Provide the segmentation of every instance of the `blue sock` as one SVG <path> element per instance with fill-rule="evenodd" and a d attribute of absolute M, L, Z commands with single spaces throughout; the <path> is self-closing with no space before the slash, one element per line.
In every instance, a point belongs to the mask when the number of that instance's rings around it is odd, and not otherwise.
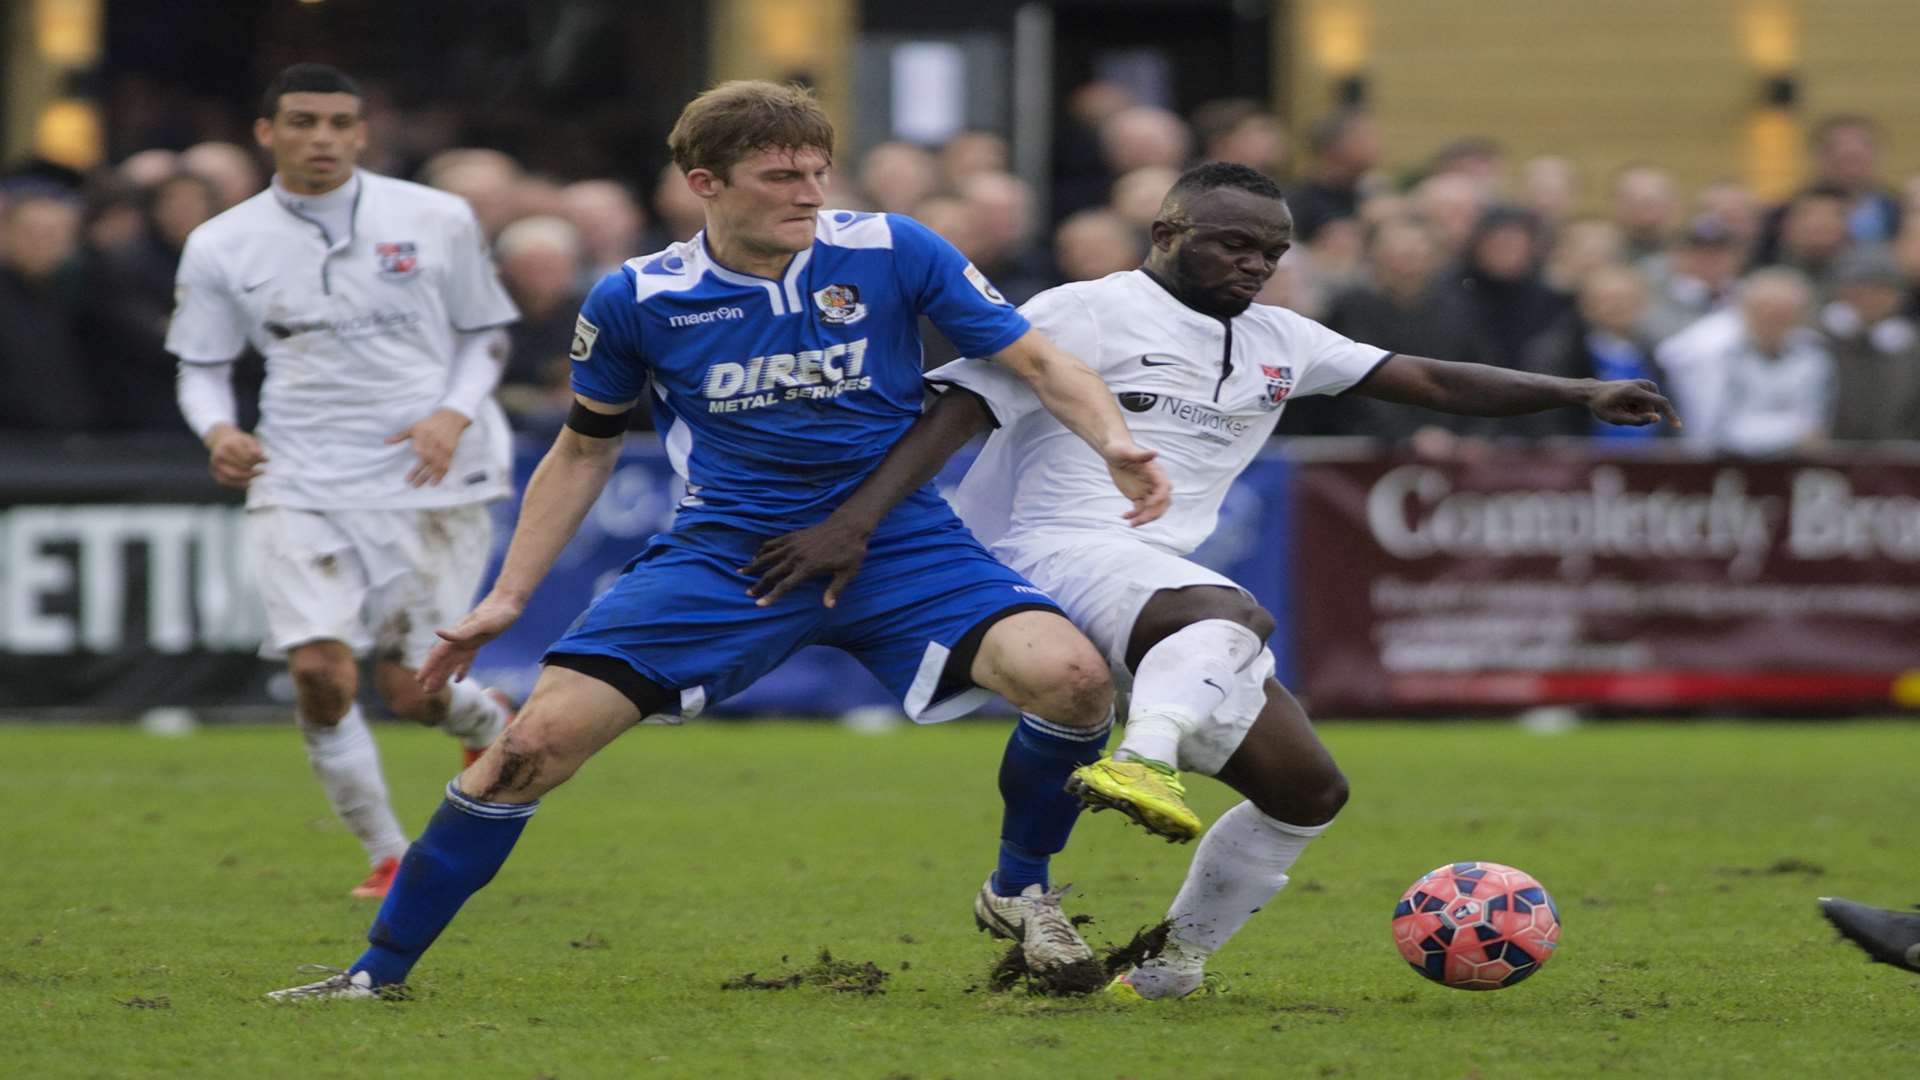
<path fill-rule="evenodd" d="M 1111 730 L 1111 718 L 1096 730 L 1066 728 L 1023 713 L 1009 738 L 999 772 L 999 785 L 1005 806 L 997 868 L 991 881 L 994 892 L 1001 896 L 1017 895 L 1030 884 L 1048 885 L 1049 856 L 1063 849 L 1083 804 L 1063 790 L 1072 770 L 1097 760 Z"/>
<path fill-rule="evenodd" d="M 404 982 L 411 969 L 469 897 L 495 877 L 539 803 L 513 804 L 483 802 L 459 792 L 457 779 L 448 784 L 446 798 L 419 838 L 407 850 L 393 884 L 367 935 L 370 946 L 349 970 L 369 972 L 376 986 Z"/>

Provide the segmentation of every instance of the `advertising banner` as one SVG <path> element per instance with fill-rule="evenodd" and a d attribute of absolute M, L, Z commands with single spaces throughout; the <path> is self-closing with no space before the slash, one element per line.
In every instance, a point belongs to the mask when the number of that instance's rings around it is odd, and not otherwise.
<path fill-rule="evenodd" d="M 1550 703 L 1592 704 L 1614 711 L 1708 710 L 1781 713 L 1909 707 L 1920 701 L 1920 459 L 1891 457 L 1738 462 L 1650 457 L 1595 458 L 1558 450 L 1552 454 L 1507 452 L 1465 460 L 1372 459 L 1296 463 L 1298 686 L 1321 715 L 1519 708 Z"/>

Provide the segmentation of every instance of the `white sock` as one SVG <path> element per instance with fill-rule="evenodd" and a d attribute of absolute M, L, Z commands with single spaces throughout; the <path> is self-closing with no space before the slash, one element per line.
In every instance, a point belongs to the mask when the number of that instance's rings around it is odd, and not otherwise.
<path fill-rule="evenodd" d="M 408 843 L 392 810 L 375 743 L 358 705 L 353 705 L 339 723 L 331 727 L 298 722 L 315 775 L 319 779 L 334 813 L 360 840 L 372 863 L 404 854 Z"/>
<path fill-rule="evenodd" d="M 1261 654 L 1262 642 L 1250 629 L 1229 620 L 1211 619 L 1193 623 L 1161 640 L 1145 653 L 1135 673 L 1125 735 L 1114 755 L 1177 764 L 1178 746 L 1184 733 L 1194 728 L 1228 698 L 1235 675 Z"/>
<path fill-rule="evenodd" d="M 440 729 L 459 738 L 464 747 L 478 750 L 488 747 L 504 728 L 508 717 L 507 709 L 483 688 L 469 681 L 449 682 L 450 700 L 446 719 L 439 725 Z"/>
<path fill-rule="evenodd" d="M 1168 919 L 1174 924 L 1165 953 L 1141 966 L 1127 980 L 1144 996 L 1149 998 L 1182 996 L 1201 985 L 1206 960 L 1288 884 L 1287 872 L 1304 849 L 1326 826 L 1296 826 L 1265 816 L 1249 802 L 1243 801 L 1222 815 L 1201 839 L 1185 881 L 1169 910 Z"/>

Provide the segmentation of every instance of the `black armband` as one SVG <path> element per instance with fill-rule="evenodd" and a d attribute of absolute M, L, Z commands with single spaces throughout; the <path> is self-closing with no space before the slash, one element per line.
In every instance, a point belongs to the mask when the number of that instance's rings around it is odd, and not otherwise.
<path fill-rule="evenodd" d="M 565 423 L 566 427 L 584 436 L 600 439 L 617 438 L 628 430 L 630 410 L 616 414 L 608 414 L 589 409 L 576 400 L 572 404 Z"/>

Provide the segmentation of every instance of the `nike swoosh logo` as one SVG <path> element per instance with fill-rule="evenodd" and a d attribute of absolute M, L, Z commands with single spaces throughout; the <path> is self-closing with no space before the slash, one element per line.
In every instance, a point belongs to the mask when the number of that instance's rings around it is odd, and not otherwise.
<path fill-rule="evenodd" d="M 249 294 L 271 282 L 275 278 L 271 277 L 249 285 L 244 283 L 240 289 L 244 294 Z"/>
<path fill-rule="evenodd" d="M 1219 691 L 1224 699 L 1229 696 L 1228 691 L 1209 678 L 1204 678 L 1203 683 Z"/>
<path fill-rule="evenodd" d="M 1172 359 L 1155 360 L 1147 356 L 1142 356 L 1138 358 L 1142 366 L 1149 367 L 1170 366 L 1178 363 L 1178 360 Z"/>

